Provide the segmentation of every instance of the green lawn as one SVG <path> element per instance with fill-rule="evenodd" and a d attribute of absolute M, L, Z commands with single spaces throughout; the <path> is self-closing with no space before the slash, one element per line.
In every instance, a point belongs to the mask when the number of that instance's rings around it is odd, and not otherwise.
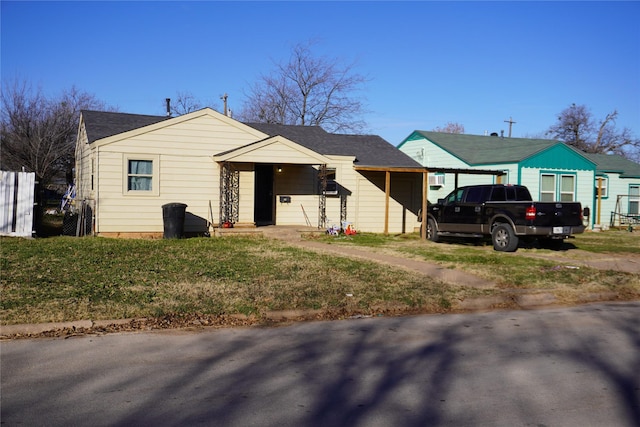
<path fill-rule="evenodd" d="M 202 238 L 175 240 L 148 240 L 58 237 L 36 239 L 0 238 L 0 314 L 2 324 L 151 317 L 174 315 L 204 315 L 208 316 L 249 315 L 259 318 L 274 310 L 315 310 L 328 319 L 361 314 L 370 315 L 414 312 L 433 313 L 454 310 L 458 302 L 468 298 L 498 294 L 512 291 L 553 292 L 561 302 L 574 303 L 584 294 L 614 292 L 624 299 L 640 298 L 638 275 L 614 271 L 585 268 L 568 268 L 565 262 L 521 256 L 536 251 L 541 254 L 553 252 L 533 249 L 521 249 L 515 254 L 497 253 L 489 245 L 465 242 L 435 244 L 420 240 L 416 234 L 385 236 L 364 233 L 349 238 L 321 237 L 329 244 L 366 246 L 373 250 L 439 263 L 448 268 L 458 268 L 497 282 L 497 289 L 481 290 L 441 283 L 418 274 L 384 265 L 302 250 L 279 241 L 258 237 Z M 639 254 L 638 236 L 621 233 L 587 233 L 572 242 L 577 248 L 597 253 Z"/>

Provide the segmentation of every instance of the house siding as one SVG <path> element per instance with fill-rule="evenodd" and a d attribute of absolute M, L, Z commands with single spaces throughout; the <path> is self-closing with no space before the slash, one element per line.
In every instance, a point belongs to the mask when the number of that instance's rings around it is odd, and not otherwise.
<path fill-rule="evenodd" d="M 92 199 L 91 188 L 91 171 L 93 155 L 92 150 L 88 142 L 87 135 L 83 125 L 80 126 L 75 153 L 76 164 L 75 164 L 77 176 L 76 179 L 76 192 L 78 200 Z M 95 168 L 95 160 L 93 160 L 94 166 Z"/>
<path fill-rule="evenodd" d="M 374 176 L 374 183 L 354 169 L 355 155 L 324 155 L 279 135 L 269 136 L 211 110 L 206 109 L 179 117 L 164 120 L 88 143 L 85 127 L 81 126 L 78 136 L 76 179 L 82 195 L 95 201 L 95 232 L 100 235 L 161 235 L 163 231 L 162 205 L 173 202 L 187 204 L 185 233 L 202 232 L 210 222 L 218 226 L 220 211 L 220 170 L 222 162 L 229 162 L 239 174 L 238 225 L 253 225 L 256 196 L 256 164 L 282 165 L 283 173 L 274 173 L 275 224 L 280 225 L 306 225 L 317 226 L 319 217 L 318 168 L 322 163 L 335 170 L 342 197 L 326 196 L 327 225 L 339 224 L 341 219 L 341 201 L 346 197 L 346 220 L 362 231 L 379 232 L 384 231 L 385 205 L 384 172 Z M 420 204 L 421 174 L 392 173 L 389 218 L 389 232 L 413 231 L 417 220 L 415 215 Z M 153 170 L 151 191 L 127 191 L 128 160 L 153 160 Z M 95 160 L 94 191 L 90 191 L 91 181 L 91 159 Z M 279 203 L 280 195 L 291 196 L 291 203 Z"/>
<path fill-rule="evenodd" d="M 417 211 L 421 202 L 420 194 L 422 174 L 391 173 L 390 185 L 389 214 L 388 232 L 395 233 L 413 232 L 415 228 L 420 226 L 417 220 Z M 370 173 L 366 172 L 359 175 L 357 179 L 357 196 L 355 218 L 355 225 L 358 230 L 366 232 L 379 232 L 384 228 L 385 214 L 385 174 L 378 172 Z"/>
<path fill-rule="evenodd" d="M 622 178 L 619 173 L 610 173 L 601 176 L 608 178 L 608 196 L 601 199 L 601 214 L 600 223 L 605 226 L 620 226 L 618 220 L 612 221 L 613 217 L 613 213 L 629 214 L 629 197 L 620 197 L 620 207 L 616 206 L 618 200 L 618 196 L 629 196 L 631 186 L 640 186 L 640 178 Z M 593 216 L 593 222 L 597 223 L 596 213 L 597 205 L 597 176 L 596 179 L 594 202 Z"/>
<path fill-rule="evenodd" d="M 150 232 L 159 233 L 163 231 L 162 205 L 175 202 L 188 204 L 185 224 L 185 232 L 201 231 L 204 223 L 213 216 L 213 222 L 217 222 L 219 214 L 220 176 L 219 166 L 212 158 L 213 154 L 255 141 L 255 136 L 245 133 L 240 129 L 220 123 L 210 116 L 201 116 L 191 120 L 137 135 L 126 139 L 106 144 L 95 144 L 100 161 L 100 178 L 97 190 L 100 198 L 96 226 L 96 233 L 107 233 Z M 158 176 L 153 185 L 159 185 L 158 194 L 143 195 L 127 194 L 124 187 L 127 167 L 125 155 L 145 157 L 151 155 L 158 158 Z M 241 173 L 240 187 L 241 213 L 250 209 L 251 218 L 243 216 L 240 221 L 253 222 L 253 171 Z"/>
<path fill-rule="evenodd" d="M 562 169 L 544 168 L 531 168 L 525 167 L 521 169 L 522 181 L 528 188 L 534 200 L 540 200 L 540 186 L 541 174 L 546 173 L 558 175 L 558 177 L 564 174 L 576 176 L 575 200 L 581 203 L 582 207 L 589 207 L 593 212 L 593 191 L 592 184 L 594 181 L 594 171 L 579 171 Z M 556 181 L 556 187 L 559 187 L 559 181 Z M 556 188 L 556 196 L 559 192 L 558 188 Z"/>
<path fill-rule="evenodd" d="M 594 201 L 595 164 L 581 153 L 559 142 L 549 141 L 549 147 L 520 160 L 508 155 L 504 156 L 505 163 L 496 163 L 468 164 L 452 153 L 426 138 L 414 133 L 409 138 L 400 145 L 399 149 L 426 167 L 434 167 L 464 169 L 475 169 L 498 170 L 506 171 L 508 175 L 501 177 L 501 182 L 507 184 L 518 184 L 527 186 L 534 200 L 540 199 L 540 178 L 542 172 L 551 173 L 558 175 L 567 174 L 575 176 L 576 182 L 574 199 L 581 203 L 583 207 L 590 207 L 593 216 L 595 214 Z M 455 187 L 455 174 L 446 174 L 444 187 L 436 187 L 430 186 L 428 190 L 428 201 L 434 202 L 450 193 Z M 477 184 L 493 183 L 497 182 L 497 177 L 486 175 L 472 175 L 460 173 L 458 177 L 458 186 Z M 555 197 L 559 198 L 559 192 L 557 188 Z M 612 186 L 613 192 L 618 189 Z"/>

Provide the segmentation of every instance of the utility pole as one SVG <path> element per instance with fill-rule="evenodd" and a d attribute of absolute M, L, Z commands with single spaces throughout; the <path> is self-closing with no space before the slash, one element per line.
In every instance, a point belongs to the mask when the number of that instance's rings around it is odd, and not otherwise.
<path fill-rule="evenodd" d="M 517 122 L 513 121 L 511 117 L 510 118 L 507 122 L 507 120 L 503 121 L 506 123 L 509 123 L 509 128 L 508 137 L 511 138 L 512 132 L 512 125 L 516 123 Z"/>

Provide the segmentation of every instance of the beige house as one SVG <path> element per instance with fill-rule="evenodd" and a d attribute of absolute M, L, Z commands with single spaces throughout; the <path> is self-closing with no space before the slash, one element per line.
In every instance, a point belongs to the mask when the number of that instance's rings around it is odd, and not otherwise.
<path fill-rule="evenodd" d="M 92 222 L 92 233 L 105 236 L 157 237 L 163 234 L 162 205 L 175 202 L 186 204 L 185 234 L 199 235 L 212 234 L 225 223 L 236 227 L 255 227 L 265 225 L 309 225 L 321 228 L 349 222 L 359 231 L 400 233 L 413 231 L 419 226 L 416 215 L 423 202 L 423 167 L 378 136 L 331 134 L 318 127 L 242 123 L 210 109 L 206 108 L 179 117 L 149 116 L 97 111 L 82 111 L 76 147 L 76 204 L 86 207 Z"/>

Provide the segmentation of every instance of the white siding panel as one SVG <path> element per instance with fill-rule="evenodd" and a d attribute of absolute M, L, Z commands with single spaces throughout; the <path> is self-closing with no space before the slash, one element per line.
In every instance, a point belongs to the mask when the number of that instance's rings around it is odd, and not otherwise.
<path fill-rule="evenodd" d="M 239 129 L 224 124 L 210 117 L 204 116 L 187 122 L 141 134 L 125 140 L 113 142 L 100 148 L 106 152 L 135 153 L 140 152 L 144 153 L 163 154 L 179 156 L 209 156 L 256 141 L 255 136 L 245 133 Z"/>
<path fill-rule="evenodd" d="M 423 166 L 426 166 L 425 162 L 426 158 L 424 153 L 426 141 L 422 139 L 418 140 L 409 141 L 405 142 L 399 149 L 400 151 L 404 153 Z"/>
<path fill-rule="evenodd" d="M 424 162 L 424 166 L 430 167 L 451 168 L 468 168 L 469 165 L 446 151 L 432 144 L 425 144 Z"/>
<path fill-rule="evenodd" d="M 254 223 L 255 189 L 255 174 L 253 170 L 241 170 L 239 178 L 239 223 Z"/>
<path fill-rule="evenodd" d="M 371 181 L 371 176 L 360 176 L 357 182 L 357 211 L 354 225 L 356 229 L 365 232 L 374 232 L 379 233 L 384 231 L 385 219 L 385 203 L 384 176 L 381 175 Z M 392 197 L 389 200 L 389 218 L 388 231 L 391 233 L 412 232 L 416 219 L 415 213 L 410 211 Z M 392 192 L 397 191 L 401 192 L 396 196 L 418 198 L 407 193 L 414 189 L 408 179 L 398 179 L 396 175 L 392 175 L 391 184 Z M 413 204 L 418 204 L 418 200 L 413 200 Z"/>
<path fill-rule="evenodd" d="M 593 185 L 595 173 L 594 171 L 578 171 L 576 179 L 576 201 L 580 202 L 583 208 L 586 207 L 590 207 L 591 211 L 593 211 Z"/>
<path fill-rule="evenodd" d="M 423 166 L 430 167 L 453 168 L 465 168 L 469 167 L 466 163 L 457 158 L 446 151 L 424 139 L 406 142 L 400 149 L 400 150 L 415 160 Z"/>
<path fill-rule="evenodd" d="M 75 153 L 76 166 L 76 175 L 75 179 L 76 189 L 76 194 L 79 199 L 88 199 L 92 196 L 91 191 L 91 169 L 92 149 L 88 142 L 84 126 L 81 126 L 79 132 Z"/>
<path fill-rule="evenodd" d="M 99 193 L 100 197 L 97 232 L 163 232 L 163 226 L 161 205 L 176 202 L 188 204 L 187 211 L 194 217 L 188 216 L 193 220 L 200 218 L 204 221 L 210 219 L 209 200 L 215 205 L 214 218 L 217 222 L 219 189 L 219 166 L 209 157 L 192 157 L 164 155 L 159 156 L 159 175 L 153 185 L 158 185 L 160 190 L 159 195 L 133 195 L 125 193 L 125 158 L 121 153 L 113 152 L 101 153 L 101 176 Z M 191 231 L 189 226 L 197 224 L 186 221 L 185 231 Z"/>
<path fill-rule="evenodd" d="M 540 169 L 536 168 L 523 168 L 521 171 L 521 184 L 526 186 L 529 190 L 533 199 L 537 201 L 540 197 Z"/>
<path fill-rule="evenodd" d="M 601 222 L 609 222 L 610 220 L 611 212 L 615 212 L 618 195 L 629 195 L 629 186 L 632 184 L 638 184 L 640 180 L 636 179 L 624 179 L 619 177 L 619 174 L 609 173 L 608 175 L 609 183 L 608 187 L 609 192 L 608 197 L 602 198 L 601 205 Z M 620 209 L 621 213 L 627 213 L 629 198 L 624 196 L 621 200 L 621 205 Z M 597 180 L 595 180 L 594 188 L 596 191 L 594 197 L 597 197 Z M 596 214 L 595 207 L 591 209 L 592 215 Z"/>
<path fill-rule="evenodd" d="M 259 147 L 254 150 L 246 152 L 235 157 L 231 157 L 231 161 L 238 161 L 256 163 L 264 163 L 265 159 L 269 159 L 269 162 L 274 162 L 274 159 L 280 159 L 280 162 L 284 164 L 318 164 L 319 162 L 316 158 L 312 157 L 306 152 L 298 150 L 281 143 L 274 143 L 266 146 Z"/>
<path fill-rule="evenodd" d="M 310 223 L 314 227 L 318 225 L 319 196 L 315 195 L 295 195 L 291 196 L 291 203 L 279 203 L 279 193 L 276 196 L 276 225 L 306 225 L 305 211 Z M 339 214 L 331 218 L 332 221 L 339 221 Z"/>

